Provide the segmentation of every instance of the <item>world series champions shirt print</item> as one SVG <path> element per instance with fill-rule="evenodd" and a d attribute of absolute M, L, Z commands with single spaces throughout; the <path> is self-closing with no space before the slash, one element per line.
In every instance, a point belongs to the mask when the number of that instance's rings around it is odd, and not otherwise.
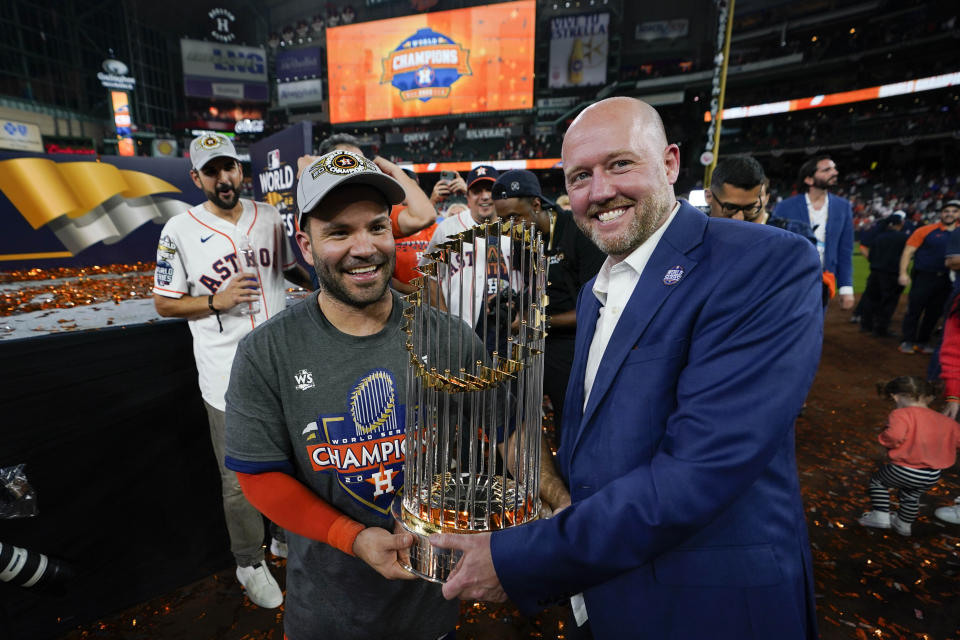
<path fill-rule="evenodd" d="M 342 413 L 322 414 L 303 430 L 310 462 L 315 472 L 336 472 L 339 485 L 354 499 L 366 507 L 381 514 L 387 514 L 396 492 L 403 484 L 405 405 L 400 403 L 400 395 L 395 378 L 390 371 L 380 368 L 368 372 L 359 378 L 351 388 L 347 398 L 347 410 Z"/>

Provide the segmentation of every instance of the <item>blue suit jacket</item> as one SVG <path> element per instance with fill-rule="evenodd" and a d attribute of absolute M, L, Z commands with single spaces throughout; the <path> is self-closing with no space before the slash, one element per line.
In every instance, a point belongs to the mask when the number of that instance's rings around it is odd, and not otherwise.
<path fill-rule="evenodd" d="M 572 494 L 573 505 L 553 518 L 494 533 L 491 546 L 496 571 L 510 599 L 530 612 L 584 590 L 592 630 L 598 639 L 629 636 L 655 639 L 730 638 L 787 639 L 816 637 L 810 552 L 796 469 L 793 425 L 816 371 L 822 340 L 821 275 L 817 252 L 810 242 L 795 234 L 741 221 L 708 217 L 684 202 L 653 253 L 604 353 L 585 412 L 583 408 L 584 372 L 600 306 L 588 282 L 578 300 L 576 350 L 564 413 L 563 440 L 556 460 Z M 683 278 L 673 284 L 665 275 L 680 270 Z"/>
<path fill-rule="evenodd" d="M 852 256 L 853 246 L 853 229 L 851 204 L 848 200 L 828 193 L 828 210 L 824 254 L 823 269 L 834 273 L 837 279 L 837 286 L 853 286 Z M 776 206 L 773 216 L 804 222 L 809 225 L 810 219 L 804 193 L 784 200 Z"/>

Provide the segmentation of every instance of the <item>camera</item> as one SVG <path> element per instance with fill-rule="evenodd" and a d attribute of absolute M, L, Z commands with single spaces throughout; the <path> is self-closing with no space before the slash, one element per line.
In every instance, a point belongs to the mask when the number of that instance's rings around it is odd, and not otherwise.
<path fill-rule="evenodd" d="M 44 554 L 0 542 L 0 581 L 18 585 L 25 588 L 33 588 L 57 595 L 65 594 L 65 586 L 75 575 L 73 569 L 63 562 Z"/>

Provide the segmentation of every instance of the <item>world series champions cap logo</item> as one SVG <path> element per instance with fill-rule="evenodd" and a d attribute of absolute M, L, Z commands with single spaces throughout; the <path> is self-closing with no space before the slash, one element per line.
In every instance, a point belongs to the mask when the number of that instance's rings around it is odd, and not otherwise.
<path fill-rule="evenodd" d="M 383 74 L 380 80 L 381 84 L 389 83 L 400 91 L 401 98 L 405 101 L 418 99 L 425 103 L 433 98 L 444 98 L 450 95 L 452 85 L 464 75 L 472 75 L 469 63 L 469 50 L 464 49 L 450 38 L 429 28 L 425 28 L 417 31 L 403 42 L 387 57 L 383 59 Z"/>
<path fill-rule="evenodd" d="M 346 150 L 336 150 L 322 156 L 305 169 L 297 185 L 296 203 L 300 213 L 300 225 L 303 226 L 303 217 L 320 204 L 321 200 L 334 189 L 343 184 L 358 184 L 370 186 L 380 191 L 391 205 L 399 204 L 407 197 L 403 186 L 393 178 L 385 173 L 373 162 L 362 156 Z"/>
<path fill-rule="evenodd" d="M 214 134 L 208 134 L 197 139 L 196 146 L 198 150 L 212 150 L 225 145 L 226 139 L 221 136 Z"/>

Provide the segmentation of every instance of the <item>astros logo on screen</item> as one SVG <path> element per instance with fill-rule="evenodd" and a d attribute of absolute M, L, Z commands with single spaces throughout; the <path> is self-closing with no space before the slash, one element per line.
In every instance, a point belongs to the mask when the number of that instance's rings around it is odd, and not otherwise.
<path fill-rule="evenodd" d="M 364 506 L 383 514 L 387 514 L 396 491 L 402 487 L 403 481 L 405 406 L 399 403 L 396 381 L 391 373 L 384 369 L 375 369 L 363 375 L 353 386 L 348 396 L 348 411 L 344 413 L 321 415 L 302 431 L 313 470 L 318 472 L 333 471 L 338 474 L 338 482 L 345 491 Z"/>
<path fill-rule="evenodd" d="M 429 28 L 418 29 L 412 36 L 402 42 L 388 57 L 383 59 L 383 74 L 380 80 L 381 84 L 389 83 L 400 91 L 403 101 L 418 99 L 425 102 L 433 98 L 444 98 L 450 95 L 452 85 L 463 75 L 473 75 L 469 65 L 469 50 L 464 49 L 450 38 Z"/>

